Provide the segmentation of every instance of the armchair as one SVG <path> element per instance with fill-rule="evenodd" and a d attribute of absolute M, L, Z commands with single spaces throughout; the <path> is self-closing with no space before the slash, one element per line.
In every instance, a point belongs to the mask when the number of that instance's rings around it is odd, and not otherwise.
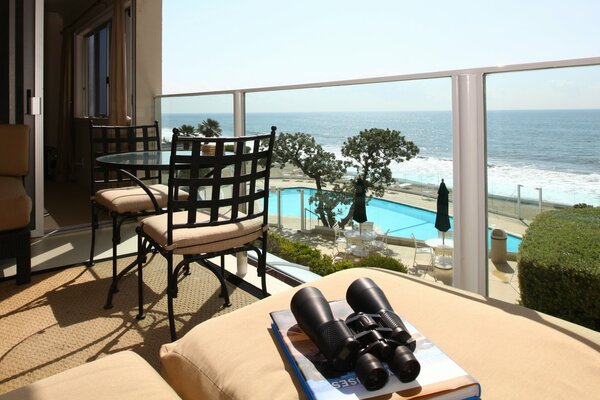
<path fill-rule="evenodd" d="M 31 274 L 30 249 L 30 215 L 32 207 L 32 201 L 25 191 L 23 178 L 28 174 L 29 166 L 29 128 L 25 125 L 0 125 L 0 139 L 3 143 L 0 147 L 0 258 L 11 258 L 16 257 L 17 270 L 16 283 L 21 284 L 29 283 Z"/>

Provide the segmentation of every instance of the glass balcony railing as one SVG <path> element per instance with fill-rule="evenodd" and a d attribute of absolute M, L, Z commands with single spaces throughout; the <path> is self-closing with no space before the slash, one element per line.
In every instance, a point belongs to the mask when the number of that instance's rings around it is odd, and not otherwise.
<path fill-rule="evenodd" d="M 557 75 L 547 80 L 537 98 L 548 101 L 551 85 L 560 78 L 581 75 L 594 82 L 600 81 L 600 59 L 584 59 L 558 62 L 345 81 L 156 97 L 156 112 L 167 141 L 173 127 L 198 124 L 209 118 L 218 120 L 225 136 L 267 132 L 272 124 L 277 126 L 279 134 L 308 134 L 312 151 L 319 149 L 319 157 L 346 163 L 342 174 L 329 180 L 323 189 L 340 191 L 343 182 L 353 181 L 373 158 L 387 158 L 366 148 L 351 151 L 348 144 L 352 138 L 372 128 L 396 131 L 419 148 L 419 153 L 407 160 L 386 164 L 393 179 L 385 184 L 383 193 L 368 192 L 375 197 L 368 204 L 368 218 L 380 233 L 386 233 L 406 246 L 413 234 L 420 240 L 437 235 L 434 225 L 438 185 L 443 178 L 450 191 L 451 228 L 454 241 L 454 285 L 487 294 L 490 286 L 490 270 L 482 271 L 480 265 L 487 265 L 491 229 L 499 228 L 509 233 L 507 244 L 510 262 L 518 251 L 519 239 L 528 226 L 521 221 L 528 221 L 541 211 L 557 206 L 570 207 L 577 203 L 600 205 L 600 193 L 591 182 L 598 177 L 600 107 L 591 96 L 582 103 L 596 109 L 542 110 L 548 103 L 535 103 L 535 90 L 524 89 L 533 97 L 526 102 L 510 103 L 509 88 L 517 88 L 527 82 L 540 86 L 539 74 L 546 76 L 548 67 Z M 272 170 L 270 210 L 270 222 L 275 226 L 304 231 L 343 222 L 351 224 L 347 217 L 352 198 L 336 202 L 327 218 L 320 214 L 313 197 L 316 181 L 308 165 L 287 158 L 284 168 L 276 162 Z M 554 86 L 555 96 L 561 97 L 560 87 Z M 291 140 L 287 146 L 299 144 Z"/>
<path fill-rule="evenodd" d="M 234 130 L 233 107 L 232 94 L 216 94 L 214 95 L 172 96 L 158 97 L 155 101 L 156 114 L 160 122 L 162 137 L 163 148 L 168 148 L 173 128 L 184 128 L 184 131 L 188 131 L 198 134 L 199 125 L 208 120 L 211 119 L 217 122 L 223 136 L 233 136 Z"/>

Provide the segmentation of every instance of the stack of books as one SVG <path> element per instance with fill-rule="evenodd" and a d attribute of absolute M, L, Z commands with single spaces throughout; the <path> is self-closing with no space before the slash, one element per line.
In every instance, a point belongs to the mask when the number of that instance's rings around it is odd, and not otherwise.
<path fill-rule="evenodd" d="M 388 369 L 389 379 L 386 385 L 379 390 L 369 391 L 361 383 L 354 371 L 342 373 L 333 369 L 310 338 L 301 330 L 290 310 L 283 310 L 270 313 L 273 322 L 272 328 L 309 398 L 317 400 L 328 399 L 362 399 L 395 393 L 405 399 L 430 399 L 443 400 L 466 399 L 480 399 L 481 389 L 479 383 L 433 343 L 415 329 L 410 323 L 403 319 L 408 331 L 418 343 L 414 354 L 421 365 L 421 371 L 416 380 L 404 384 Z M 353 311 L 345 300 L 330 302 L 334 317 L 345 320 Z"/>

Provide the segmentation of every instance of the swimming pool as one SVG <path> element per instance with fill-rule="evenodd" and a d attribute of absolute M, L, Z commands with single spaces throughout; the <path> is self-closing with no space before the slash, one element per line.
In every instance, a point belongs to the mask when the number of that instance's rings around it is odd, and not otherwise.
<path fill-rule="evenodd" d="M 382 199 L 374 198 L 369 201 L 367 207 L 368 220 L 374 222 L 380 232 L 385 232 L 389 229 L 389 235 L 407 238 L 414 234 L 417 239 L 422 240 L 438 236 L 438 232 L 434 225 L 436 216 L 435 212 Z M 281 189 L 281 215 L 300 217 L 300 189 L 304 189 L 304 208 L 312 209 L 309 198 L 315 191 L 315 189 L 299 187 Z M 521 238 L 509 234 L 507 238 L 507 251 L 517 253 Z M 269 214 L 277 216 L 277 193 L 271 193 L 269 199 Z M 350 206 L 342 206 L 338 208 L 345 214 Z M 488 247 L 491 241 L 491 229 L 488 229 Z M 451 224 L 453 228 L 453 218 L 450 217 Z"/>

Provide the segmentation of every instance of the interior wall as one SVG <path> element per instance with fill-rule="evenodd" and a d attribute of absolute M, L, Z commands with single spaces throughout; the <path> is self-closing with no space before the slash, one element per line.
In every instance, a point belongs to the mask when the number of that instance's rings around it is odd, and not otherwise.
<path fill-rule="evenodd" d="M 134 123 L 141 124 L 151 123 L 155 120 L 154 109 L 154 97 L 162 93 L 162 0 L 133 0 L 131 4 L 134 14 L 134 86 Z M 60 69 L 60 57 L 52 55 L 60 54 L 61 42 L 60 32 L 64 26 L 69 26 L 76 31 L 81 31 L 90 21 L 110 12 L 109 6 L 110 2 L 87 3 L 87 8 L 80 7 L 79 12 L 65 10 L 46 13 L 47 26 L 45 32 L 46 69 L 45 73 L 46 127 L 45 145 L 55 145 L 57 141 L 58 111 L 58 100 Z M 89 186 L 89 155 L 88 118 L 77 111 L 73 123 L 75 164 L 72 179 L 83 186 Z M 84 60 L 75 56 L 75 71 Z M 78 109 L 77 104 L 80 99 L 75 96 L 75 109 Z M 56 107 L 56 112 L 51 108 Z"/>
<path fill-rule="evenodd" d="M 134 95 L 135 111 L 134 120 L 136 124 L 150 124 L 157 118 L 154 114 L 154 97 L 162 93 L 162 0 L 134 0 L 135 20 L 135 52 L 134 56 L 135 62 L 134 77 L 135 97 Z"/>

